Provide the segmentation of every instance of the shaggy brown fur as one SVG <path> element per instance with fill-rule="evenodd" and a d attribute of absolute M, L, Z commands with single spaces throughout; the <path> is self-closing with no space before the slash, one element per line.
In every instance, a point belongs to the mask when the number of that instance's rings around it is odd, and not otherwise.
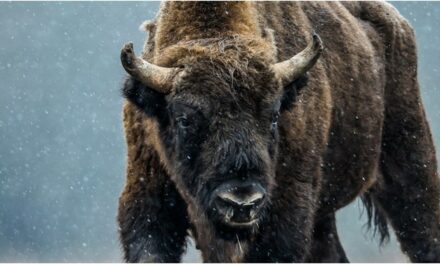
<path fill-rule="evenodd" d="M 370 210 L 376 210 L 376 221 L 386 235 L 386 217 L 394 228 L 403 250 L 414 261 L 440 261 L 440 210 L 439 205 L 440 187 L 433 143 L 421 101 L 417 78 L 417 62 L 414 32 L 408 23 L 391 5 L 381 2 L 284 2 L 278 3 L 226 2 L 165 2 L 155 23 L 148 26 L 150 33 L 143 57 L 149 61 L 161 66 L 185 68 L 186 74 L 175 83 L 169 95 L 160 94 L 129 78 L 123 92 L 130 101 L 124 106 L 124 120 L 128 150 L 127 182 L 120 199 L 119 215 L 120 233 L 126 261 L 179 261 L 183 251 L 188 229 L 192 233 L 205 261 L 224 262 L 277 262 L 308 261 L 343 262 L 347 260 L 336 233 L 335 212 L 363 194 Z M 206 200 L 213 188 L 213 182 L 226 179 L 220 173 L 227 164 L 239 162 L 238 167 L 248 173 L 253 165 L 259 173 L 253 177 L 264 185 L 270 197 L 258 229 L 246 232 L 223 229 L 212 220 Z M 270 69 L 270 64 L 287 59 L 301 51 L 309 42 L 314 30 L 322 38 L 325 50 L 318 62 L 309 72 L 307 85 L 298 95 L 303 79 L 282 90 Z M 187 145 L 176 144 L 177 126 L 169 117 L 177 100 L 197 107 L 192 124 L 199 133 Z M 281 100 L 281 114 L 275 130 L 269 130 L 274 104 Z M 190 153 L 188 161 L 184 153 Z"/>

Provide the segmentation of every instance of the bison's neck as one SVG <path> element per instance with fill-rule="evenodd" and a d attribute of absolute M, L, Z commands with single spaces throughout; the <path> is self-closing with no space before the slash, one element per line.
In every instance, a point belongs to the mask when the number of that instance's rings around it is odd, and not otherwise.
<path fill-rule="evenodd" d="M 165 2 L 161 9 L 158 21 L 155 43 L 159 50 L 181 41 L 204 38 L 211 38 L 220 37 L 228 35 L 261 35 L 258 24 L 258 20 L 252 3 L 248 2 Z"/>

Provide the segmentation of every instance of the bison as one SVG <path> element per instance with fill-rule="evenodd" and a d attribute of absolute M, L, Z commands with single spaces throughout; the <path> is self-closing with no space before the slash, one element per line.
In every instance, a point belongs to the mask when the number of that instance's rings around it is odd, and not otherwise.
<path fill-rule="evenodd" d="M 120 198 L 118 219 L 125 260 L 131 262 L 178 262 L 185 249 L 187 236 L 192 235 L 206 262 L 348 262 L 338 237 L 335 222 L 335 212 L 361 196 L 372 221 L 386 240 L 388 223 L 393 227 L 403 250 L 413 262 L 440 261 L 440 188 L 433 141 L 421 101 L 417 75 L 417 59 L 414 32 L 410 25 L 389 3 L 377 2 L 164 2 L 155 21 L 146 25 L 149 35 L 141 57 L 135 55 L 132 44 L 126 44 L 121 51 L 121 63 L 129 75 L 124 83 L 123 95 L 128 99 L 124 107 L 124 121 L 128 151 L 127 182 Z"/>

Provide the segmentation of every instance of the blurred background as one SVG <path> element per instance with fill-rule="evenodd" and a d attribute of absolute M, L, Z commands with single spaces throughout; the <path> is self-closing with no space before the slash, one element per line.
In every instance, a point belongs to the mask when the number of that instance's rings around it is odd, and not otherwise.
<path fill-rule="evenodd" d="M 124 74 L 119 59 L 120 48 L 126 41 L 133 41 L 137 50 L 141 49 L 146 34 L 137 30 L 142 21 L 154 17 L 160 5 L 156 2 L 0 2 L 0 262 L 122 262 L 116 222 L 118 198 L 124 183 L 126 148 L 123 133 L 121 111 L 123 101 L 119 91 Z M 440 3 L 430 2 L 393 2 L 399 11 L 409 20 L 416 30 L 419 53 L 419 74 L 424 102 L 435 140 L 440 143 L 440 77 L 439 73 L 440 51 Z M 406 262 L 393 235 L 391 242 L 381 248 L 364 226 L 366 217 L 358 200 L 337 214 L 340 237 L 349 258 L 352 262 Z M 190 245 L 184 261 L 200 261 L 199 254 Z"/>

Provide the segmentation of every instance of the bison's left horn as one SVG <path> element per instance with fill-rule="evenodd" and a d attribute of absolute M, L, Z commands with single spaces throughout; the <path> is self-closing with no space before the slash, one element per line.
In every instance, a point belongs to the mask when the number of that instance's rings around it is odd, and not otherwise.
<path fill-rule="evenodd" d="M 121 61 L 124 68 L 126 72 L 148 87 L 162 93 L 169 93 L 171 89 L 172 85 L 172 81 L 178 72 L 178 68 L 168 68 L 155 65 L 148 62 L 140 57 L 136 57 L 134 52 L 132 43 L 127 43 L 129 44 L 125 44 L 121 51 Z"/>
<path fill-rule="evenodd" d="M 313 40 L 311 44 L 298 54 L 287 60 L 277 63 L 272 66 L 275 73 L 278 78 L 280 78 L 284 86 L 288 85 L 294 81 L 303 74 L 307 71 L 314 66 L 321 54 L 323 49 L 322 42 L 320 38 L 317 34 L 313 34 Z"/>

